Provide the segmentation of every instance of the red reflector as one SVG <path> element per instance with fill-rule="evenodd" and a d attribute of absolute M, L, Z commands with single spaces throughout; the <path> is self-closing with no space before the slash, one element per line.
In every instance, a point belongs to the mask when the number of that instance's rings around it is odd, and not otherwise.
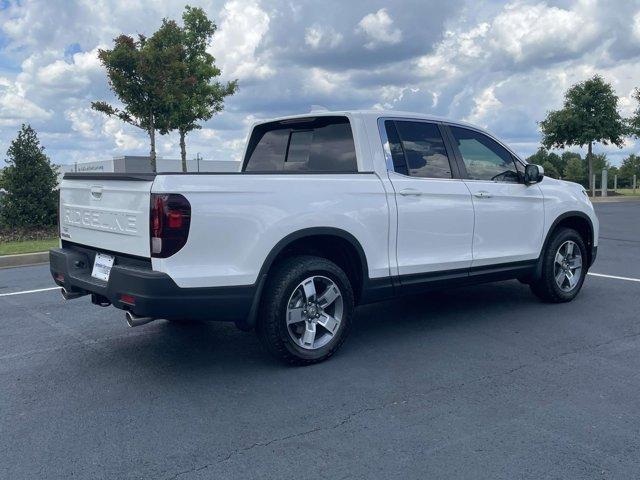
<path fill-rule="evenodd" d="M 121 294 L 120 296 L 120 300 L 123 304 L 124 303 L 131 305 L 135 305 L 135 298 L 131 295 L 125 294 Z"/>
<path fill-rule="evenodd" d="M 55 275 L 55 280 L 56 280 L 62 283 L 64 282 L 64 275 L 59 273 Z"/>
<path fill-rule="evenodd" d="M 167 216 L 168 218 L 168 227 L 172 229 L 177 229 L 182 227 L 182 213 L 180 212 L 173 211 L 169 211 Z"/>

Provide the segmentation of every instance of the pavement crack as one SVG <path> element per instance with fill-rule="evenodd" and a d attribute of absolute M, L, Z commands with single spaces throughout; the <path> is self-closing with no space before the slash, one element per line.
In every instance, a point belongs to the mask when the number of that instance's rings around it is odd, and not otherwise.
<path fill-rule="evenodd" d="M 191 473 L 193 473 L 207 469 L 209 467 L 209 463 L 207 465 L 196 467 L 179 472 L 178 472 L 172 476 L 169 480 L 175 480 L 181 476 Z"/>
<path fill-rule="evenodd" d="M 215 463 L 223 463 L 228 461 L 235 456 L 251 450 L 258 447 L 266 447 L 272 444 L 296 438 L 302 437 L 323 431 L 328 431 L 339 428 L 350 422 L 355 418 L 363 414 L 383 409 L 391 405 L 400 403 L 398 402 L 391 402 L 377 407 L 367 407 L 359 409 L 349 413 L 343 417 L 337 422 L 327 427 L 316 427 L 300 432 L 295 433 L 261 442 L 256 442 L 248 446 L 235 449 L 219 460 Z"/>

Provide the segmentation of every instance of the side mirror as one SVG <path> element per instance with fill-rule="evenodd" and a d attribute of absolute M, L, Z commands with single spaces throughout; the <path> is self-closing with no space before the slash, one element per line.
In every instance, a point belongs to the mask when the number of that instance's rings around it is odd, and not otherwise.
<path fill-rule="evenodd" d="M 544 177 L 544 169 L 542 166 L 534 164 L 528 164 L 525 166 L 524 179 L 524 183 L 528 185 L 540 182 Z"/>

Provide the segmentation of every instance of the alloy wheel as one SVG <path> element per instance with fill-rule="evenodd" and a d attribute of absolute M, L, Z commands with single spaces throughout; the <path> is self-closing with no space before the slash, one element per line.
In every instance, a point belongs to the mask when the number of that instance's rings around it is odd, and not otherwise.
<path fill-rule="evenodd" d="M 300 347 L 304 349 L 313 350 L 321 348 L 329 343 L 338 331 L 343 318 L 344 308 L 342 294 L 335 282 L 325 276 L 312 276 L 302 281 L 294 290 L 287 303 L 286 320 L 288 333 L 293 341 Z"/>
<path fill-rule="evenodd" d="M 579 246 L 570 239 L 561 244 L 555 256 L 554 265 L 554 275 L 557 286 L 562 290 L 566 292 L 572 291 L 578 284 L 581 277 L 582 269 L 582 256 Z"/>

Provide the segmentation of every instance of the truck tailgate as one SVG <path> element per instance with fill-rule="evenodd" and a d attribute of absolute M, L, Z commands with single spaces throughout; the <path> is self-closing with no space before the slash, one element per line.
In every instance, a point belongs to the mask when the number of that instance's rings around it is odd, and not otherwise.
<path fill-rule="evenodd" d="M 62 239 L 83 245 L 121 253 L 144 257 L 150 257 L 149 223 L 150 207 L 150 192 L 153 181 L 151 178 L 137 177 L 124 177 L 120 180 L 107 175 L 103 180 L 99 175 L 92 175 L 85 178 L 80 175 L 65 176 L 60 186 L 60 234 Z"/>

